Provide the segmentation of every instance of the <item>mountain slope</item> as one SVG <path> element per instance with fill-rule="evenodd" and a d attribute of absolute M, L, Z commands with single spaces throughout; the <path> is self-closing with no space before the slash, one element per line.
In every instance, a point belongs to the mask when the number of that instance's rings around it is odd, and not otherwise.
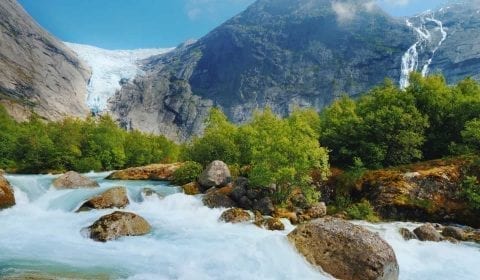
<path fill-rule="evenodd" d="M 87 82 L 90 76 L 90 71 L 77 57 L 72 51 L 40 27 L 24 10 L 15 0 L 1 0 L 0 5 L 0 102 L 6 106 L 8 111 L 18 119 L 24 119 L 32 109 L 41 116 L 51 120 L 56 120 L 66 116 L 72 116 L 85 117 L 89 111 L 85 103 Z"/>
<path fill-rule="evenodd" d="M 253 110 L 269 106 L 278 114 L 285 115 L 295 108 L 311 106 L 321 108 L 345 92 L 352 95 L 360 93 L 381 82 L 386 76 L 396 79 L 400 79 L 401 57 L 415 39 L 415 34 L 400 20 L 393 19 L 375 6 L 359 1 L 349 1 L 341 4 L 327 0 L 259 0 L 242 13 L 228 21 L 195 43 L 182 47 L 170 54 L 149 59 L 146 63 L 147 74 L 124 86 L 112 101 L 111 109 L 125 126 L 168 135 L 169 137 L 183 140 L 201 131 L 204 117 L 212 106 L 221 107 L 234 122 L 243 122 L 249 118 Z"/>

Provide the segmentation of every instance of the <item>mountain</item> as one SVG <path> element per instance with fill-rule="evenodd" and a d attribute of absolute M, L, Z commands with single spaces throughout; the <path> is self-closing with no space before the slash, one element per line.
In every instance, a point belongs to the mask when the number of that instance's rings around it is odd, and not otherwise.
<path fill-rule="evenodd" d="M 164 134 L 178 140 L 184 140 L 202 130 L 204 118 L 212 106 L 219 106 L 234 122 L 245 122 L 255 109 L 270 106 L 277 114 L 286 115 L 296 107 L 309 107 L 322 108 L 344 93 L 356 95 L 383 81 L 385 77 L 400 79 L 402 56 L 416 39 L 416 34 L 405 24 L 404 20 L 392 18 L 375 5 L 361 1 L 333 2 L 329 0 L 259 0 L 242 13 L 223 24 L 196 42 L 182 46 L 175 51 L 166 55 L 153 57 L 145 61 L 146 74 L 124 85 L 111 101 L 110 109 L 118 118 L 124 127 Z"/>
<path fill-rule="evenodd" d="M 47 119 L 55 120 L 68 116 L 85 117 L 90 112 L 85 103 L 87 90 L 86 86 L 91 73 L 88 67 L 66 46 L 40 27 L 24 10 L 15 0 L 1 0 L 0 5 L 0 101 L 12 115 L 18 119 L 25 119 L 32 109 L 41 116 Z"/>

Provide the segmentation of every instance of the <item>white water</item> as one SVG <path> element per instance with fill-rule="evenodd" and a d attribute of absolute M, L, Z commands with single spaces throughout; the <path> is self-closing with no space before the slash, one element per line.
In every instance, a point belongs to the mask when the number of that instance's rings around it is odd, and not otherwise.
<path fill-rule="evenodd" d="M 407 51 L 402 58 L 400 83 L 400 87 L 404 89 L 409 86 L 409 74 L 420 69 L 423 76 L 428 75 L 430 66 L 436 53 L 446 39 L 448 35 L 441 21 L 435 18 L 435 13 L 431 11 L 427 11 L 414 18 L 416 24 L 407 19 L 406 24 L 409 28 L 413 29 L 417 35 L 418 39 Z M 437 26 L 431 30 L 430 30 L 428 26 L 429 23 L 433 23 Z M 425 59 L 419 59 L 422 54 L 428 57 Z M 422 66 L 419 64 L 425 60 Z"/>
<path fill-rule="evenodd" d="M 270 232 L 251 225 L 235 225 L 218 222 L 222 209 L 214 210 L 204 207 L 198 197 L 186 196 L 178 192 L 177 188 L 158 182 L 107 181 L 102 180 L 108 173 L 90 173 L 90 177 L 97 179 L 101 185 L 101 189 L 91 190 L 73 190 L 59 191 L 51 188 L 51 182 L 54 176 L 7 176 L 14 187 L 18 205 L 0 212 L 0 276 L 17 272 L 50 273 L 62 273 L 95 277 L 102 274 L 103 279 L 286 279 L 329 279 L 326 275 L 312 268 L 293 248 L 286 239 L 286 234 L 293 228 L 290 224 L 284 232 Z M 398 223 L 374 225 L 358 222 L 383 236 L 394 247 L 400 266 L 402 279 L 477 279 L 480 274 L 480 249 L 477 245 L 465 243 L 454 245 L 446 242 L 436 243 L 413 241 L 404 242 L 396 231 L 403 226 L 414 228 L 414 224 Z M 114 210 L 107 210 L 76 213 L 72 212 L 86 199 L 117 184 L 127 186 L 131 203 L 126 210 L 139 214 L 149 221 L 154 230 L 149 234 L 141 237 L 129 237 L 106 243 L 95 242 L 82 235 L 81 229 L 88 226 L 101 216 Z M 143 199 L 139 193 L 144 186 L 154 189 L 162 196 Z"/>
<path fill-rule="evenodd" d="M 116 50 L 108 50 L 86 45 L 70 43 L 64 43 L 69 47 L 83 60 L 89 65 L 92 71 L 92 75 L 87 90 L 88 90 L 87 103 L 92 112 L 97 113 L 104 111 L 107 107 L 108 99 L 114 95 L 116 91 L 120 89 L 120 81 L 123 79 L 131 79 L 142 73 L 138 62 L 143 59 L 168 52 L 172 50 L 171 48 L 161 49 Z"/>

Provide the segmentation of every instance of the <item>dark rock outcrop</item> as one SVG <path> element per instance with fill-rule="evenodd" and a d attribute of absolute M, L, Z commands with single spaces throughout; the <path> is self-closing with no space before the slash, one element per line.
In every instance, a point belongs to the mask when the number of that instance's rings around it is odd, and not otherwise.
<path fill-rule="evenodd" d="M 414 232 L 418 239 L 422 241 L 431 241 L 438 242 L 444 240 L 444 239 L 440 233 L 434 228 L 432 224 L 427 223 L 415 229 Z"/>
<path fill-rule="evenodd" d="M 206 190 L 212 187 L 222 187 L 226 185 L 231 182 L 231 174 L 227 164 L 221 161 L 216 160 L 209 164 L 199 177 L 198 181 L 202 189 Z"/>
<path fill-rule="evenodd" d="M 144 235 L 150 233 L 151 227 L 147 221 L 143 218 L 137 215 L 132 213 L 116 211 L 117 212 L 103 216 L 92 225 L 88 229 L 90 233 L 90 238 L 96 241 L 104 242 L 126 236 L 135 236 Z"/>
<path fill-rule="evenodd" d="M 204 204 L 205 205 L 210 208 L 228 208 L 237 207 L 237 203 L 230 198 L 230 195 L 232 191 L 232 187 L 231 186 L 227 186 L 225 187 L 220 189 L 214 188 L 209 189 L 207 192 L 202 199 L 202 200 Z"/>
<path fill-rule="evenodd" d="M 129 204 L 129 200 L 127 196 L 127 191 L 125 187 L 114 187 L 90 199 L 81 206 L 78 211 L 87 211 L 93 209 L 99 209 L 120 208 L 124 208 Z"/>
<path fill-rule="evenodd" d="M 13 190 L 8 181 L 0 174 L 0 210 L 3 209 L 11 207 L 15 205 L 15 199 Z"/>
<path fill-rule="evenodd" d="M 182 163 L 175 163 L 171 164 L 154 164 L 146 166 L 129 168 L 111 173 L 106 179 L 113 180 L 148 180 L 171 181 L 173 178 L 173 174 L 176 170 L 182 166 Z"/>
<path fill-rule="evenodd" d="M 44 118 L 51 120 L 58 120 L 68 116 L 72 116 L 84 118 L 90 113 L 86 105 L 87 83 L 90 77 L 90 71 L 86 65 L 78 59 L 75 53 L 37 24 L 15 0 L 1 0 L 0 6 L 0 101 L 11 115 L 18 120 L 25 120 L 30 115 L 32 110 Z"/>
<path fill-rule="evenodd" d="M 326 272 L 339 279 L 351 280 L 364 279 L 362 280 L 375 279 L 398 279 L 399 273 L 399 268 L 394 251 L 387 243 L 376 234 L 369 231 L 361 227 L 342 220 L 331 218 L 322 218 L 300 225 L 287 236 L 290 241 L 306 258 L 312 264 L 320 267 Z"/>
<path fill-rule="evenodd" d="M 228 223 L 240 223 L 247 222 L 251 220 L 251 215 L 246 211 L 240 208 L 233 208 L 227 210 L 222 213 L 219 219 L 221 221 Z"/>
<path fill-rule="evenodd" d="M 99 185 L 96 181 L 89 178 L 78 173 L 73 171 L 70 171 L 60 176 L 53 181 L 53 186 L 58 189 L 66 189 L 87 188 L 95 188 L 99 187 Z"/>

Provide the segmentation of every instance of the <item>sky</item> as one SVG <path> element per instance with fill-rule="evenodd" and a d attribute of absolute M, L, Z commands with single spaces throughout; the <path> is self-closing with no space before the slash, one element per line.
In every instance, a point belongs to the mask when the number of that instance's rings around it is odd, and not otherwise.
<path fill-rule="evenodd" d="M 163 48 L 176 46 L 189 39 L 198 39 L 231 17 L 239 13 L 255 0 L 18 0 L 27 11 L 31 15 L 45 28 L 63 41 L 92 45 L 103 48 L 112 49 Z M 410 16 L 431 8 L 433 9 L 445 1 L 441 0 L 377 0 L 385 10 L 395 16 Z"/>

